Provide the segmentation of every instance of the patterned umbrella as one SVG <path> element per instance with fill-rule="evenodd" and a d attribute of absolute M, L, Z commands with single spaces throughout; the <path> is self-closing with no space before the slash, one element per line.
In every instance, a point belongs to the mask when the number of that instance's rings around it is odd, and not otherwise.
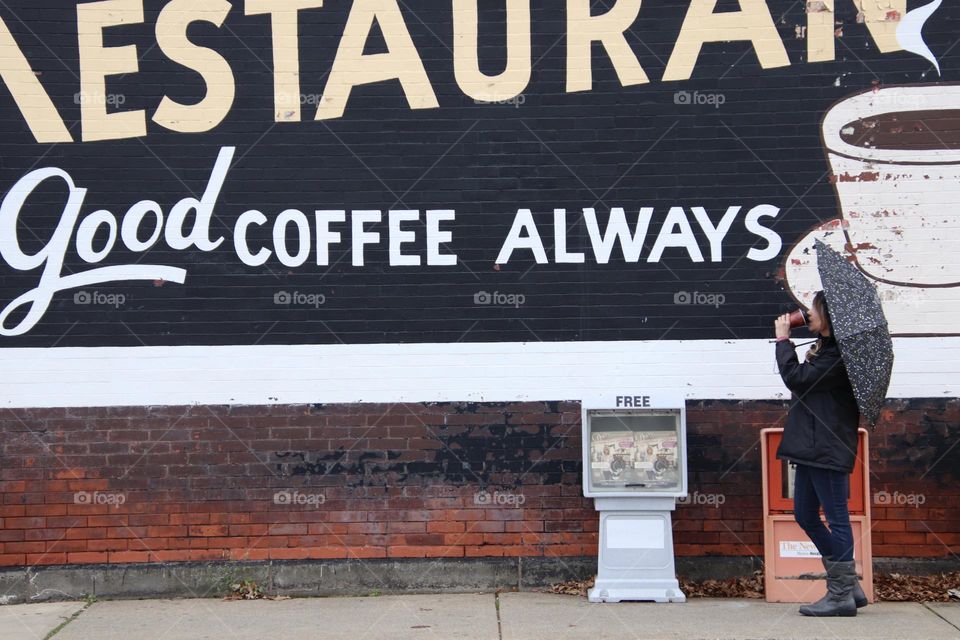
<path fill-rule="evenodd" d="M 890 381 L 894 357 L 892 342 L 879 297 L 875 288 L 857 268 L 824 243 L 817 239 L 816 245 L 818 270 L 828 305 L 834 334 L 837 339 L 859 409 L 870 425 L 876 425 Z"/>

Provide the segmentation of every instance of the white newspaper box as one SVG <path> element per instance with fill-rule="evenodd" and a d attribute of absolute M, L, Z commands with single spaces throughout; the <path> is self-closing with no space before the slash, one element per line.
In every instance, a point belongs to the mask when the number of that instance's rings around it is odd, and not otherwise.
<path fill-rule="evenodd" d="M 583 453 L 583 487 L 585 496 L 594 498 L 596 510 L 600 513 L 598 571 L 595 585 L 588 593 L 589 602 L 649 601 L 662 602 L 686 602 L 675 575 L 671 512 L 675 509 L 676 499 L 687 496 L 685 405 L 682 395 L 660 392 L 612 395 L 584 400 L 582 405 Z"/>

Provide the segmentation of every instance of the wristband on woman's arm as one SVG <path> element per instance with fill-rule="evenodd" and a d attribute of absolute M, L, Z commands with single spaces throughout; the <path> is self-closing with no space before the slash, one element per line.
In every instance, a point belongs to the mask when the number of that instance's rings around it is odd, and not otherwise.
<path fill-rule="evenodd" d="M 775 339 L 777 343 L 784 341 L 786 341 L 790 340 L 790 337 L 788 336 L 782 336 Z"/>

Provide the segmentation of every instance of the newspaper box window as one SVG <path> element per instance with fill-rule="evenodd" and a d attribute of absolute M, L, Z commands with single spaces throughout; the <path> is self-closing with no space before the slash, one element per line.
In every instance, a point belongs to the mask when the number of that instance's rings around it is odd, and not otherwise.
<path fill-rule="evenodd" d="M 685 598 L 675 577 L 671 517 L 676 498 L 687 496 L 685 418 L 684 399 L 674 394 L 652 395 L 616 395 L 583 401 L 584 496 L 594 498 L 596 511 L 600 512 L 600 525 L 597 581 L 588 594 L 590 602 L 616 602 L 626 600 L 644 600 L 660 602 L 684 602 Z"/>
<path fill-rule="evenodd" d="M 666 412 L 660 411 L 643 412 L 638 410 L 627 412 L 605 411 L 599 410 L 591 413 L 590 466 L 590 482 L 595 492 L 612 492 L 639 489 L 660 492 L 676 492 L 681 488 L 679 451 L 678 444 L 680 416 L 679 411 Z"/>

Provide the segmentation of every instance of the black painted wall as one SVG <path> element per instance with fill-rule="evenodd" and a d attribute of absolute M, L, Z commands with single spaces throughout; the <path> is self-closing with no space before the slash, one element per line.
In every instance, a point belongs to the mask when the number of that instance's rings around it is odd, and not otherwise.
<path fill-rule="evenodd" d="M 153 263 L 187 269 L 186 282 L 109 282 L 58 292 L 40 321 L 24 335 L 0 337 L 1 346 L 107 346 L 225 344 L 753 338 L 769 336 L 770 319 L 790 302 L 779 277 L 786 252 L 809 228 L 838 211 L 818 128 L 831 103 L 872 86 L 957 80 L 956 5 L 944 3 L 923 32 L 944 73 L 939 80 L 927 60 L 908 52 L 880 54 L 850 1 L 838 0 L 835 18 L 841 31 L 835 61 L 810 63 L 795 27 L 806 24 L 805 2 L 767 2 L 792 63 L 788 67 L 762 70 L 748 42 L 706 44 L 689 82 L 660 81 L 689 3 L 646 0 L 627 38 L 651 83 L 623 87 L 600 46 L 594 46 L 594 89 L 566 94 L 564 3 L 534 3 L 532 31 L 533 71 L 527 90 L 511 104 L 476 104 L 453 80 L 451 3 L 408 2 L 401 9 L 441 107 L 411 111 L 396 80 L 355 88 L 342 119 L 312 121 L 351 3 L 331 0 L 321 9 L 299 12 L 302 123 L 274 122 L 270 20 L 267 16 L 246 16 L 238 0 L 221 28 L 198 22 L 189 29 L 191 41 L 218 51 L 232 66 L 238 94 L 227 119 L 207 134 L 174 133 L 149 121 L 163 94 L 190 103 L 204 96 L 201 76 L 167 59 L 156 43 L 153 26 L 164 1 L 147 0 L 144 23 L 106 29 L 105 46 L 137 45 L 140 72 L 108 78 L 108 93 L 124 98 L 117 110 L 147 109 L 148 134 L 145 138 L 52 144 L 36 143 L 7 89 L 0 89 L 0 189 L 4 194 L 32 168 L 59 167 L 88 192 L 80 218 L 104 207 L 119 218 L 134 201 L 153 199 L 168 213 L 174 202 L 203 192 L 221 147 L 237 148 L 210 229 L 225 242 L 212 252 L 170 250 L 162 240 L 146 253 L 131 253 L 120 242 L 98 266 Z M 301 209 L 312 222 L 314 209 L 416 209 L 455 209 L 456 221 L 442 224 L 454 237 L 442 251 L 459 255 L 457 266 L 390 267 L 386 258 L 386 221 L 369 229 L 383 234 L 381 244 L 367 247 L 365 267 L 351 266 L 349 227 L 340 225 L 344 243 L 331 249 L 331 266 L 317 266 L 314 251 L 303 266 L 286 268 L 273 257 L 262 267 L 245 266 L 233 248 L 233 227 L 241 212 L 258 208 L 271 222 L 249 234 L 251 248 L 273 248 L 272 221 L 287 208 Z M 76 139 L 81 133 L 75 3 L 33 0 L 0 6 L 2 18 Z M 608 264 L 595 264 L 581 215 L 582 207 L 596 207 L 602 228 L 611 207 L 623 207 L 632 224 L 640 207 L 654 207 L 650 231 L 639 262 L 627 263 L 617 248 Z M 66 192 L 62 185 L 36 191 L 19 217 L 18 239 L 27 254 L 41 250 L 60 221 Z M 707 261 L 695 264 L 683 248 L 667 248 L 660 262 L 645 262 L 670 207 L 683 207 Z M 536 265 L 529 251 L 519 251 L 503 266 L 494 263 L 520 207 L 534 211 L 551 263 Z M 503 3 L 481 3 L 481 58 L 484 71 L 497 74 L 505 62 Z M 768 244 L 744 227 L 744 213 L 764 203 L 779 208 L 779 216 L 763 220 L 784 243 L 777 258 L 758 262 L 745 257 L 750 248 Z M 743 207 L 724 243 L 722 261 L 711 263 L 709 244 L 689 211 L 701 205 L 716 223 L 730 205 Z M 585 264 L 553 264 L 553 208 L 568 209 L 568 251 L 587 251 Z M 0 259 L 0 306 L 36 286 L 42 269 L 20 272 Z M 680 292 L 722 295 L 723 304 L 675 304 Z M 90 270 L 70 243 L 63 275 Z M 425 257 L 423 223 L 408 251 Z M 384 50 L 375 28 L 367 53 Z M 717 11 L 737 10 L 737 2 L 721 2 Z M 25 311 L 23 307 L 5 321 L 10 328 Z M 601 0 L 593 10 L 601 14 L 613 3 Z M 484 292 L 500 296 L 482 305 Z"/>

